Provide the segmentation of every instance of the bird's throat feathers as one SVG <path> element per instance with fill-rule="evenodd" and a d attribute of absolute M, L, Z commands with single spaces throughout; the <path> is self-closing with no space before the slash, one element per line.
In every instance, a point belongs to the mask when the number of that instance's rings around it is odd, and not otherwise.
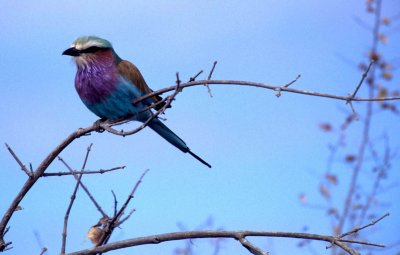
<path fill-rule="evenodd" d="M 118 84 L 118 74 L 113 51 L 111 49 L 103 51 L 99 51 L 94 54 L 83 55 L 76 57 L 77 71 L 75 79 L 75 86 L 79 95 L 84 102 L 96 103 L 102 100 L 114 91 Z"/>
<path fill-rule="evenodd" d="M 88 69 L 105 68 L 116 64 L 116 59 L 118 59 L 119 58 L 112 49 L 105 49 L 107 50 L 102 50 L 97 52 L 93 54 L 81 54 L 81 55 L 74 58 L 75 62 L 77 66 L 78 70 L 83 69 Z"/>

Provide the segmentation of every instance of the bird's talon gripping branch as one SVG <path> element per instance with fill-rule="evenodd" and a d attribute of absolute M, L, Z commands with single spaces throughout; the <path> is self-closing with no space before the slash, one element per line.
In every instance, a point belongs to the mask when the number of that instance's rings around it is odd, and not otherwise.
<path fill-rule="evenodd" d="M 93 124 L 93 126 L 95 126 L 96 132 L 97 132 L 101 133 L 105 131 L 106 130 L 102 127 L 102 123 L 103 124 L 107 121 L 104 119 L 100 119 L 96 120 Z"/>

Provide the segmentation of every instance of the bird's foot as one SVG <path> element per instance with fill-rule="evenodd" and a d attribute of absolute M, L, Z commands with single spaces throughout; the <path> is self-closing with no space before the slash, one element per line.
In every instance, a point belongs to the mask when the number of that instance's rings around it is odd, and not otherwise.
<path fill-rule="evenodd" d="M 93 127 L 94 125 L 96 129 L 95 131 L 101 133 L 105 131 L 104 127 L 103 129 L 101 125 L 102 124 L 108 121 L 107 120 L 107 119 L 102 118 L 97 120 L 93 123 Z"/>

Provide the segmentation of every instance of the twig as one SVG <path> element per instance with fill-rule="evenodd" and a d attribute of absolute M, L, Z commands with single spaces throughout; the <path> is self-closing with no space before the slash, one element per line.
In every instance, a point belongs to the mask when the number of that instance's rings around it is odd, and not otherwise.
<path fill-rule="evenodd" d="M 112 196 L 113 194 L 114 202 L 114 210 L 113 217 L 115 217 L 117 213 L 117 207 L 118 203 L 117 198 L 113 190 L 111 190 Z"/>
<path fill-rule="evenodd" d="M 288 87 L 294 83 L 298 81 L 301 76 L 301 74 L 299 74 L 294 80 L 283 86 L 283 87 L 287 88 Z"/>
<path fill-rule="evenodd" d="M 207 78 L 207 81 L 211 80 L 211 77 L 213 73 L 217 63 L 217 61 L 214 61 L 213 65 L 211 69 Z M 207 87 L 209 95 L 211 96 L 209 97 L 213 97 L 211 90 L 211 89 L 208 83 L 207 82 L 203 84 Z"/>
<path fill-rule="evenodd" d="M 250 252 L 255 255 L 267 255 L 270 253 L 262 251 L 259 247 L 255 246 L 253 243 L 249 242 L 246 238 L 242 237 L 238 239 L 241 244 Z"/>
<path fill-rule="evenodd" d="M 118 221 L 115 225 L 117 227 L 121 225 L 122 224 L 131 217 L 131 216 L 136 210 L 134 207 L 129 213 L 129 214 L 122 219 Z"/>
<path fill-rule="evenodd" d="M 33 168 L 32 163 L 29 163 L 30 168 L 29 169 L 32 176 L 33 174 Z"/>
<path fill-rule="evenodd" d="M 387 217 L 391 214 L 388 213 L 385 213 L 384 215 L 377 219 L 363 226 L 355 228 L 349 231 L 338 236 L 339 239 L 341 239 L 346 236 L 356 233 L 361 230 L 365 229 L 366 228 L 374 225 L 386 217 Z"/>
<path fill-rule="evenodd" d="M 90 174 L 103 174 L 109 172 L 118 170 L 122 170 L 126 168 L 126 166 L 121 166 L 112 168 L 108 169 L 103 169 L 90 171 L 90 170 L 82 172 L 82 173 L 83 175 Z M 68 175 L 77 175 L 81 173 L 81 172 L 77 171 L 72 171 L 68 172 L 64 172 L 50 173 L 45 173 L 41 176 L 44 177 L 63 176 Z"/>
<path fill-rule="evenodd" d="M 9 230 L 10 228 L 11 227 L 7 227 L 4 232 L 3 235 L 5 236 Z"/>
<path fill-rule="evenodd" d="M 104 230 L 104 233 L 102 237 L 96 246 L 99 246 L 105 243 L 109 239 L 121 216 L 124 212 L 127 206 L 131 200 L 134 196 L 134 194 L 142 181 L 144 177 L 149 170 L 150 169 L 146 169 L 137 182 L 129 195 L 125 202 L 120 209 L 116 214 L 109 222 Z"/>
<path fill-rule="evenodd" d="M 176 84 L 179 86 L 181 82 L 181 80 L 179 78 L 179 72 L 176 72 Z"/>
<path fill-rule="evenodd" d="M 22 170 L 26 173 L 29 178 L 32 178 L 32 174 L 33 175 L 26 167 L 17 156 L 11 148 L 6 142 L 5 145 L 10 153 L 16 161 L 20 166 Z"/>
<path fill-rule="evenodd" d="M 275 93 L 275 96 L 279 98 L 281 95 L 282 88 L 287 88 L 298 80 L 301 76 L 300 73 L 295 79 L 288 83 L 282 86 L 278 87 L 274 89 Z"/>
<path fill-rule="evenodd" d="M 43 247 L 41 251 L 40 255 L 42 255 L 47 252 L 47 248 L 45 247 Z"/>
<path fill-rule="evenodd" d="M 195 81 L 198 76 L 202 73 L 203 73 L 203 70 L 200 70 L 195 76 L 191 77 L 190 78 L 188 82 L 190 82 Z"/>
<path fill-rule="evenodd" d="M 213 73 L 217 63 L 217 61 L 214 61 L 212 68 L 209 73 L 207 80 L 211 80 L 211 77 Z"/>
<path fill-rule="evenodd" d="M 166 102 L 167 98 L 163 98 L 163 99 L 154 103 L 153 103 L 150 105 L 142 109 L 140 112 L 141 113 L 148 111 L 151 109 L 155 109 L 158 105 L 164 104 Z"/>
<path fill-rule="evenodd" d="M 82 181 L 79 182 L 79 183 L 82 188 L 88 196 L 89 198 L 97 209 L 102 215 L 104 217 L 108 217 L 108 216 L 104 211 L 99 204 L 92 195 L 86 186 L 84 185 Z M 66 167 L 70 172 L 71 173 L 72 173 L 74 172 L 67 162 L 63 159 L 64 158 L 59 157 L 58 158 Z M 78 175 L 74 174 L 73 175 L 73 176 L 77 181 L 78 179 Z M 84 175 L 82 174 L 86 171 L 82 170 L 83 171 L 79 172 L 79 175 Z M 90 151 L 89 149 L 88 152 Z"/>
<path fill-rule="evenodd" d="M 357 122 L 359 119 L 359 117 L 354 108 L 352 101 L 347 101 L 349 102 L 345 102 L 348 103 L 350 106 L 352 111 L 353 117 Z"/>
<path fill-rule="evenodd" d="M 87 161 L 92 147 L 93 143 L 92 143 L 88 146 L 87 151 L 85 155 L 84 161 L 81 169 L 81 172 L 83 172 L 86 167 Z"/>
<path fill-rule="evenodd" d="M 366 70 L 362 75 L 362 77 L 357 86 L 352 95 L 348 98 L 347 103 L 351 102 L 354 98 L 361 86 L 363 82 L 367 76 L 369 72 L 371 67 L 375 61 L 373 60 L 371 60 Z"/>
<path fill-rule="evenodd" d="M 6 242 L 4 245 L 4 250 L 3 251 L 11 250 L 13 247 L 9 245 L 13 244 L 11 243 L 13 242 Z"/>
<path fill-rule="evenodd" d="M 83 175 L 81 172 L 78 177 L 77 176 L 77 181 L 70 199 L 70 202 L 65 215 L 64 219 L 64 223 L 62 235 L 62 239 L 61 254 L 65 254 L 66 243 L 67 231 L 69 215 L 76 197 L 77 192 L 81 182 L 81 179 Z M 93 143 L 92 143 L 88 146 L 82 166 L 81 171 L 82 172 L 83 172 L 86 166 L 87 162 Z"/>
<path fill-rule="evenodd" d="M 337 240 L 334 240 L 332 243 L 339 247 L 348 253 L 348 254 L 353 255 L 358 255 L 360 254 L 353 249 L 348 246 L 349 245 L 344 244 Z"/>
<path fill-rule="evenodd" d="M 81 173 L 78 177 L 77 181 L 70 199 L 70 202 L 65 215 L 64 219 L 64 223 L 62 235 L 62 239 L 61 254 L 65 254 L 66 244 L 67 231 L 69 215 L 76 197 L 76 194 L 78 190 L 81 179 L 83 175 Z"/>

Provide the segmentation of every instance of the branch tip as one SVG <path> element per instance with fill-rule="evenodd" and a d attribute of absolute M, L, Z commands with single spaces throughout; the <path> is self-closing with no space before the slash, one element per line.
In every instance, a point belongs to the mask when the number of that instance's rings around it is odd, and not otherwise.
<path fill-rule="evenodd" d="M 192 82 L 195 81 L 198 76 L 202 73 L 203 73 L 203 70 L 200 70 L 195 76 L 191 77 L 190 78 L 188 82 Z"/>
<path fill-rule="evenodd" d="M 361 79 L 358 84 L 356 88 L 352 94 L 351 97 L 350 95 L 346 101 L 346 103 L 352 102 L 360 88 L 368 74 L 370 70 L 370 69 L 375 62 L 375 60 L 371 60 L 366 70 L 362 75 Z"/>

